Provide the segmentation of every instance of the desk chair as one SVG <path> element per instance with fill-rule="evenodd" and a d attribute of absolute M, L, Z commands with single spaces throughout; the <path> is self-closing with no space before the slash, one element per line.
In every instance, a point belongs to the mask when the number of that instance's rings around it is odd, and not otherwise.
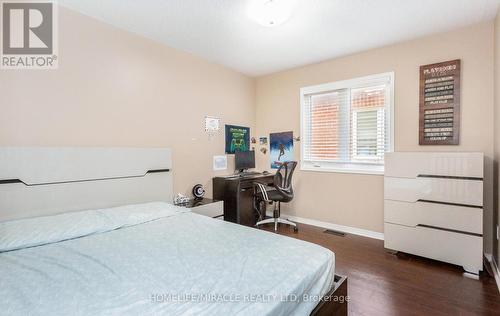
<path fill-rule="evenodd" d="M 277 171 L 274 177 L 274 187 L 269 187 L 261 183 L 257 182 L 254 183 L 254 207 L 260 215 L 261 220 L 255 224 L 257 226 L 270 223 L 274 223 L 274 230 L 277 231 L 278 223 L 286 224 L 293 226 L 295 231 L 299 231 L 296 224 L 288 220 L 280 218 L 280 210 L 281 202 L 290 202 L 294 196 L 292 185 L 292 178 L 297 162 L 295 161 L 289 161 L 282 164 Z M 263 202 L 265 204 L 273 202 L 274 206 L 273 218 L 265 219 L 265 207 L 260 207 Z"/>

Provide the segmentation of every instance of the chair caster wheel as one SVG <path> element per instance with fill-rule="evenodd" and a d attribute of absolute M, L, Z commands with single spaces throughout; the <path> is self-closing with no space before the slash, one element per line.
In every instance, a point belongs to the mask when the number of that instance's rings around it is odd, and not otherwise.
<path fill-rule="evenodd" d="M 298 227 L 295 226 L 294 228 L 294 232 L 298 232 Z"/>

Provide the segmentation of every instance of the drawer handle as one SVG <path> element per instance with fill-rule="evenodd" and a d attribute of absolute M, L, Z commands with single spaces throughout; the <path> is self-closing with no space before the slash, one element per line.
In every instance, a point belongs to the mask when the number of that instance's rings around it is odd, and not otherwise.
<path fill-rule="evenodd" d="M 432 175 L 420 174 L 416 177 L 421 178 L 432 178 L 451 179 L 466 180 L 483 181 L 483 178 L 479 177 L 475 177 L 457 176 L 450 176 L 436 175 Z"/>
<path fill-rule="evenodd" d="M 429 203 L 438 204 L 448 205 L 455 206 L 459 206 L 466 207 L 483 209 L 483 206 L 473 205 L 464 204 L 447 202 L 437 201 L 421 199 L 418 199 L 417 202 Z"/>
<path fill-rule="evenodd" d="M 481 234 L 468 232 L 457 230 L 445 228 L 428 225 L 422 224 L 418 224 L 417 227 L 421 227 L 433 229 L 446 231 L 450 232 L 463 234 L 475 236 L 480 237 L 484 236 Z"/>

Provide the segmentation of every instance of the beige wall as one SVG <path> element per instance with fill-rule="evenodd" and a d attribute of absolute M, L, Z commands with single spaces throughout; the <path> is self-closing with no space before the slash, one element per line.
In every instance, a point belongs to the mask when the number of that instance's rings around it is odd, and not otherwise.
<path fill-rule="evenodd" d="M 59 43 L 59 69 L 52 71 L 0 71 L 0 146 L 169 146 L 174 153 L 175 192 L 187 193 L 194 183 L 205 183 L 211 196 L 212 155 L 223 154 L 224 139 L 222 131 L 210 141 L 204 130 L 204 115 L 220 116 L 224 123 L 242 124 L 258 128 L 254 136 L 266 135 L 270 132 L 292 130 L 299 136 L 299 87 L 391 71 L 395 71 L 395 147 L 397 151 L 432 150 L 482 151 L 487 155 L 486 173 L 485 250 L 491 252 L 493 188 L 492 166 L 493 148 L 493 23 L 486 23 L 455 31 L 365 52 L 259 78 L 255 80 L 228 69 L 113 27 L 64 8 L 60 8 Z M 296 197 L 287 212 L 298 216 L 376 231 L 383 232 L 383 180 L 382 176 L 297 171 L 295 183 Z M 418 71 L 419 65 L 459 58 L 463 61 L 462 90 L 462 133 L 460 146 L 433 147 L 418 146 Z M 268 156 L 257 152 L 260 169 L 268 168 Z M 296 144 L 296 157 L 299 157 L 299 144 Z M 497 155 L 500 146 L 497 136 Z M 231 160 L 229 170 L 233 168 Z"/>
<path fill-rule="evenodd" d="M 495 211 L 493 216 L 495 225 L 500 225 L 500 207 L 499 203 L 500 189 L 500 172 L 499 168 L 500 160 L 500 10 L 495 21 L 495 29 L 494 33 L 495 43 L 495 50 L 494 48 L 495 55 L 494 59 L 495 65 L 495 94 L 494 127 L 495 169 L 494 177 L 495 177 L 494 199 Z M 500 242 L 495 238 L 492 239 L 494 240 L 493 247 L 493 252 L 496 258 L 497 266 L 500 262 Z M 494 226 L 493 235 L 496 236 L 495 227 Z"/>
<path fill-rule="evenodd" d="M 0 70 L 0 146 L 135 146 L 139 147 L 166 146 L 173 149 L 175 191 L 187 193 L 195 183 L 211 184 L 213 155 L 225 153 L 223 132 L 210 141 L 204 130 L 204 115 L 218 116 L 226 123 L 244 124 L 253 127 L 255 119 L 254 101 L 255 93 L 255 83 L 253 79 L 228 69 L 100 22 L 64 8 L 60 8 L 59 41 L 59 69 L 51 71 L 10 71 Z"/>
<path fill-rule="evenodd" d="M 492 169 L 493 147 L 493 23 L 485 23 L 463 29 L 398 44 L 283 72 L 263 77 L 257 79 L 257 136 L 266 135 L 270 132 L 293 130 L 296 135 L 300 135 L 300 122 L 299 91 L 301 87 L 391 71 L 395 71 L 395 151 L 483 151 L 487 158 L 485 181 L 486 185 L 485 214 L 485 251 L 491 252 L 493 184 Z M 298 171 L 295 182 L 296 186 L 296 197 L 286 212 L 297 216 L 381 232 L 383 232 L 383 176 Z M 419 65 L 454 59 L 462 59 L 462 112 L 460 146 L 418 146 Z M 261 168 L 269 167 L 268 157 L 259 153 L 259 164 Z M 295 145 L 295 157 L 299 159 L 299 144 Z"/>

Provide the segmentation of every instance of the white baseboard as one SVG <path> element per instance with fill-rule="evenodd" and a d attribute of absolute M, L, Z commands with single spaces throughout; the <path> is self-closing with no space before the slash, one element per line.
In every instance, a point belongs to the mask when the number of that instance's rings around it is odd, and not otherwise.
<path fill-rule="evenodd" d="M 292 221 L 304 224 L 325 228 L 350 234 L 352 234 L 380 240 L 384 240 L 384 234 L 382 233 L 353 227 L 335 224 L 333 223 L 320 221 L 312 219 L 304 218 L 282 213 L 281 212 L 281 217 L 286 218 Z M 265 214 L 272 217 L 273 213 L 269 211 Z"/>
<path fill-rule="evenodd" d="M 500 270 L 498 265 L 496 261 L 491 254 L 489 254 L 485 253 L 485 258 L 486 256 L 487 262 L 488 260 L 493 271 L 495 280 L 499 291 L 500 293 Z"/>

